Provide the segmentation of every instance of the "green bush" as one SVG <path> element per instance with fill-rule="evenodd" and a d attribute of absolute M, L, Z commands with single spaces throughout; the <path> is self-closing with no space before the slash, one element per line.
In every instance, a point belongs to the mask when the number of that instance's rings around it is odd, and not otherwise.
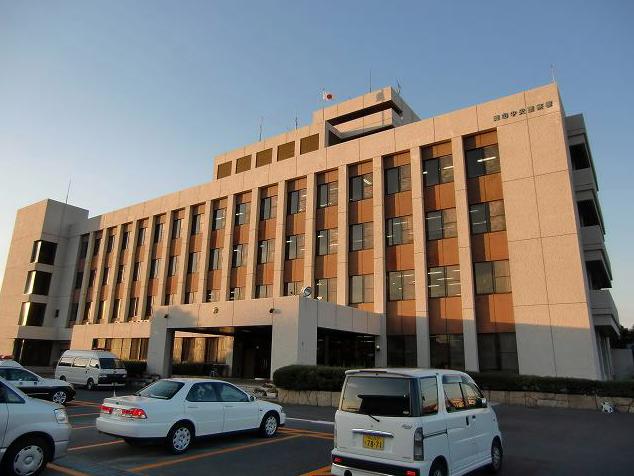
<path fill-rule="evenodd" d="M 145 361 L 131 360 L 124 360 L 123 363 L 127 371 L 128 376 L 135 377 L 139 377 L 143 375 L 147 368 L 147 364 Z"/>
<path fill-rule="evenodd" d="M 277 369 L 273 375 L 273 380 L 276 386 L 286 389 L 293 390 L 311 390 L 334 391 L 340 391 L 342 387 L 345 376 L 346 368 L 336 367 L 318 366 L 296 365 L 292 365 Z"/>
<path fill-rule="evenodd" d="M 609 396 L 614 397 L 634 397 L 634 381 L 597 381 L 571 378 L 531 376 L 512 374 L 486 373 L 470 373 L 471 376 L 482 389 L 506 391 L 528 391 L 550 393 Z M 274 384 L 278 387 L 289 390 L 341 391 L 345 375 L 345 368 L 320 366 L 293 365 L 279 368 L 274 373 L 273 378 Z"/>

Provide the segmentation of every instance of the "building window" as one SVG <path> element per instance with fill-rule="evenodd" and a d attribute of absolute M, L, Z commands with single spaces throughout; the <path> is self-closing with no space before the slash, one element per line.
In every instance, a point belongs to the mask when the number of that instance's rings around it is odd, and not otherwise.
<path fill-rule="evenodd" d="M 224 178 L 229 176 L 231 175 L 232 163 L 230 162 L 224 162 L 226 163 L 219 164 L 217 168 L 217 173 L 216 175 L 218 179 Z"/>
<path fill-rule="evenodd" d="M 155 223 L 154 228 L 153 244 L 154 243 L 158 243 L 162 241 L 163 231 L 163 223 Z"/>
<path fill-rule="evenodd" d="M 95 269 L 91 269 L 90 271 L 88 283 L 88 288 L 92 288 L 94 286 L 96 278 L 96 271 Z"/>
<path fill-rule="evenodd" d="M 303 287 L 303 283 L 300 281 L 295 281 L 291 282 L 286 282 L 285 285 L 285 294 L 283 295 L 287 296 L 300 295 Z"/>
<path fill-rule="evenodd" d="M 256 153 L 256 167 L 260 167 L 271 163 L 272 161 L 272 149 L 270 148 Z"/>
<path fill-rule="evenodd" d="M 217 270 L 221 269 L 222 258 L 221 249 L 219 248 L 214 248 L 210 250 L 209 270 Z"/>
<path fill-rule="evenodd" d="M 84 235 L 81 237 L 79 255 L 79 259 L 85 259 L 87 255 L 88 246 L 88 242 L 89 238 L 88 235 Z"/>
<path fill-rule="evenodd" d="M 295 141 L 283 144 L 279 145 L 277 149 L 277 162 L 291 158 L 295 155 Z"/>
<path fill-rule="evenodd" d="M 451 209 L 439 210 L 426 213 L 426 234 L 429 241 L 455 237 L 457 236 L 457 228 L 456 209 L 452 207 Z"/>
<path fill-rule="evenodd" d="M 261 198 L 260 207 L 260 220 L 266 220 L 271 219 L 276 217 L 277 205 L 277 196 L 273 196 L 269 197 Z"/>
<path fill-rule="evenodd" d="M 491 232 L 502 231 L 506 229 L 505 214 L 504 203 L 502 199 L 497 201 L 485 202 L 470 205 L 469 212 L 471 228 L 471 234 L 477 234 Z"/>
<path fill-rule="evenodd" d="M 91 306 L 91 301 L 86 301 L 84 309 L 82 324 L 88 321 L 90 316 Z"/>
<path fill-rule="evenodd" d="M 182 220 L 181 218 L 176 218 L 173 220 L 172 227 L 172 232 L 171 237 L 172 239 L 176 239 L 180 238 L 181 234 Z"/>
<path fill-rule="evenodd" d="M 138 229 L 137 242 L 137 246 L 141 246 L 144 245 L 145 241 L 146 229 L 145 227 L 141 227 Z"/>
<path fill-rule="evenodd" d="M 95 238 L 93 248 L 93 257 L 98 255 L 101 243 L 101 237 L 99 236 Z"/>
<path fill-rule="evenodd" d="M 433 368 L 448 369 L 455 369 L 459 370 L 465 368 L 464 359 L 464 339 L 462 334 L 439 334 L 430 336 L 430 345 L 431 365 Z"/>
<path fill-rule="evenodd" d="M 323 208 L 336 205 L 338 201 L 338 185 L 336 181 L 318 185 L 317 194 L 317 208 Z"/>
<path fill-rule="evenodd" d="M 338 242 L 338 231 L 335 227 L 334 229 L 318 230 L 316 236 L 317 240 L 316 247 L 316 253 L 318 256 L 322 256 L 330 254 L 336 254 L 337 250 Z"/>
<path fill-rule="evenodd" d="M 44 321 L 46 306 L 47 305 L 43 303 L 27 302 L 22 303 L 19 321 L 19 326 L 42 326 Z"/>
<path fill-rule="evenodd" d="M 408 270 L 404 271 L 388 272 L 388 301 L 411 300 L 415 299 L 415 285 L 414 270 Z"/>
<path fill-rule="evenodd" d="M 192 216 L 191 231 L 190 235 L 196 235 L 201 233 L 202 229 L 202 216 L 204 216 L 200 213 L 197 213 Z"/>
<path fill-rule="evenodd" d="M 103 268 L 102 281 L 102 286 L 104 286 L 108 284 L 109 274 L 109 267 L 105 267 Z"/>
<path fill-rule="evenodd" d="M 460 296 L 461 292 L 460 279 L 460 270 L 458 265 L 453 266 L 431 267 L 428 271 L 428 294 L 429 298 Z"/>
<path fill-rule="evenodd" d="M 140 279 L 141 267 L 141 262 L 137 261 L 138 262 L 135 262 L 133 270 L 133 279 L 131 279 L 135 282 L 139 280 Z"/>
<path fill-rule="evenodd" d="M 118 267 L 117 274 L 116 283 L 119 284 L 123 282 L 124 275 L 125 271 L 125 266 L 123 265 L 119 265 Z"/>
<path fill-rule="evenodd" d="M 188 274 L 196 273 L 198 270 L 198 265 L 200 253 L 198 252 L 191 252 L 190 254 L 189 252 L 187 271 Z"/>
<path fill-rule="evenodd" d="M 111 317 L 111 321 L 115 321 L 119 318 L 120 308 L 120 299 L 116 298 L 118 299 L 114 299 Z"/>
<path fill-rule="evenodd" d="M 138 301 L 139 301 L 138 297 L 132 297 L 130 299 L 128 311 L 128 318 L 131 318 L 137 315 L 138 311 Z"/>
<path fill-rule="evenodd" d="M 259 241 L 258 246 L 258 264 L 268 263 L 273 261 L 275 241 L 273 238 L 269 240 L 265 240 Z"/>
<path fill-rule="evenodd" d="M 508 260 L 502 260 L 500 261 L 494 261 L 474 263 L 474 274 L 476 294 L 486 294 L 511 293 L 510 269 Z"/>
<path fill-rule="evenodd" d="M 196 293 L 191 291 L 185 293 L 185 299 L 184 304 L 191 304 L 195 303 L 196 297 Z"/>
<path fill-rule="evenodd" d="M 286 240 L 285 253 L 285 260 L 291 260 L 301 258 L 303 258 L 304 254 L 304 234 L 300 235 L 292 235 L 288 236 Z"/>
<path fill-rule="evenodd" d="M 121 249 L 122 251 L 127 249 L 129 244 L 129 236 L 130 232 L 128 231 L 124 231 L 122 236 L 122 240 Z"/>
<path fill-rule="evenodd" d="M 358 251 L 364 249 L 371 249 L 373 246 L 373 222 L 368 222 L 366 223 L 362 223 L 350 225 L 350 251 Z"/>
<path fill-rule="evenodd" d="M 250 205 L 249 203 L 236 203 L 235 221 L 235 225 L 243 225 L 249 223 L 249 219 Z"/>
<path fill-rule="evenodd" d="M 350 197 L 350 201 L 358 201 L 364 199 L 372 198 L 373 194 L 373 178 L 372 173 L 368 173 L 363 175 L 351 177 L 350 180 L 350 186 L 349 191 Z"/>
<path fill-rule="evenodd" d="M 168 267 L 168 277 L 172 277 L 176 275 L 177 271 L 178 261 L 178 256 L 172 256 L 169 258 Z"/>
<path fill-rule="evenodd" d="M 498 146 L 496 144 L 466 151 L 465 154 L 465 158 L 467 166 L 467 172 L 468 178 L 472 178 L 500 172 L 500 163 Z"/>
<path fill-rule="evenodd" d="M 171 293 L 166 293 L 164 299 L 164 305 L 174 305 L 175 301 L 175 294 Z"/>
<path fill-rule="evenodd" d="M 386 220 L 386 232 L 387 246 L 411 243 L 413 239 L 412 228 L 412 215 L 400 217 L 390 218 Z"/>
<path fill-rule="evenodd" d="M 206 292 L 206 296 L 205 298 L 206 302 L 215 302 L 219 301 L 220 290 L 216 289 L 208 289 Z"/>
<path fill-rule="evenodd" d="M 47 272 L 35 270 L 28 273 L 24 293 L 27 294 L 44 295 L 44 296 L 48 295 L 49 291 L 52 274 Z"/>
<path fill-rule="evenodd" d="M 256 298 L 264 298 L 271 297 L 272 295 L 272 285 L 268 284 L 260 284 L 256 286 Z"/>
<path fill-rule="evenodd" d="M 310 152 L 318 150 L 319 146 L 319 134 L 313 134 L 315 135 L 308 136 L 300 139 L 300 154 L 304 154 Z"/>
<path fill-rule="evenodd" d="M 241 157 L 236 160 L 236 173 L 239 173 L 250 170 L 251 166 L 251 155 Z"/>
<path fill-rule="evenodd" d="M 424 186 L 432 186 L 444 183 L 454 182 L 454 172 L 452 155 L 447 155 L 437 158 L 425 160 L 423 163 L 423 176 Z"/>
<path fill-rule="evenodd" d="M 100 300 L 98 303 L 96 317 L 96 321 L 98 322 L 102 320 L 105 306 L 105 300 Z"/>
<path fill-rule="evenodd" d="M 373 281 L 374 277 L 371 273 L 366 275 L 360 275 L 350 276 L 350 304 L 369 303 L 373 302 L 374 292 Z"/>
<path fill-rule="evenodd" d="M 336 278 L 324 278 L 316 280 L 316 284 L 315 297 L 319 299 L 334 303 L 338 302 L 337 301 L 337 282 Z"/>
<path fill-rule="evenodd" d="M 247 256 L 247 244 L 236 244 L 233 246 L 232 259 L 232 267 L 235 268 L 246 266 Z"/>
<path fill-rule="evenodd" d="M 230 289 L 229 300 L 232 301 L 243 300 L 244 298 L 243 292 L 242 288 L 238 287 L 235 287 Z"/>
<path fill-rule="evenodd" d="M 224 229 L 225 225 L 226 209 L 222 208 L 223 209 L 215 209 L 213 212 L 212 230 L 217 230 Z"/>
<path fill-rule="evenodd" d="M 82 271 L 78 271 L 76 274 L 75 281 L 75 285 L 74 287 L 76 290 L 81 289 L 83 278 L 83 273 Z"/>
<path fill-rule="evenodd" d="M 385 172 L 385 193 L 388 195 L 393 194 L 411 189 L 411 181 L 410 164 L 400 166 L 386 169 Z"/>
<path fill-rule="evenodd" d="M 57 244 L 52 242 L 41 240 L 39 240 L 34 242 L 32 250 L 31 262 L 44 264 L 53 265 L 55 259 Z"/>
<path fill-rule="evenodd" d="M 150 295 L 146 296 L 146 301 L 145 312 L 144 317 L 148 318 L 152 316 L 153 312 L 154 298 L 154 296 Z"/>
<path fill-rule="evenodd" d="M 114 247 L 115 235 L 113 234 L 109 234 L 107 240 L 106 251 L 107 253 L 111 253 L 113 251 Z"/>
<path fill-rule="evenodd" d="M 306 189 L 299 189 L 301 190 L 292 191 L 288 193 L 288 214 L 290 215 L 300 213 L 305 211 L 306 205 Z"/>
<path fill-rule="evenodd" d="M 159 269 L 160 265 L 160 259 L 156 258 L 151 260 L 150 265 L 149 279 L 154 279 L 158 278 Z"/>
<path fill-rule="evenodd" d="M 479 367 L 481 372 L 490 371 L 495 371 L 518 372 L 518 363 L 516 337 L 516 333 L 489 333 L 485 334 L 481 333 L 478 336 L 478 347 Z"/>

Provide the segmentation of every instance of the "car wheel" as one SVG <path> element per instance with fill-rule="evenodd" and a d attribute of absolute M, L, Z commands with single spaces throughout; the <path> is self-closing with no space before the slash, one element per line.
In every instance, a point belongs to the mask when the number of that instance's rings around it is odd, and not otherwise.
<path fill-rule="evenodd" d="M 499 439 L 495 438 L 492 444 L 491 449 L 491 462 L 489 466 L 489 471 L 492 473 L 497 473 L 501 470 L 503 461 L 503 451 L 502 446 Z"/>
<path fill-rule="evenodd" d="M 167 447 L 173 454 L 181 454 L 187 451 L 193 441 L 194 435 L 192 426 L 189 423 L 181 422 L 174 425 L 168 434 L 166 440 Z"/>
<path fill-rule="evenodd" d="M 90 391 L 94 389 L 94 382 L 92 378 L 89 378 L 87 381 L 86 385 L 86 389 Z"/>
<path fill-rule="evenodd" d="M 58 404 L 65 405 L 68 399 L 68 395 L 66 391 L 64 390 L 54 390 L 51 395 L 51 401 Z"/>
<path fill-rule="evenodd" d="M 37 437 L 28 437 L 17 441 L 9 447 L 4 459 L 4 464 L 6 472 L 2 472 L 11 476 L 34 476 L 40 474 L 45 467 L 49 459 L 50 450 L 47 443 L 44 439 Z"/>
<path fill-rule="evenodd" d="M 429 474 L 431 476 L 447 476 L 447 470 L 446 466 L 443 461 L 438 460 L 433 463 Z"/>
<path fill-rule="evenodd" d="M 259 430 L 260 435 L 266 438 L 270 438 L 274 436 L 278 430 L 279 422 L 279 417 L 273 412 L 271 412 L 266 414 L 262 420 Z"/>

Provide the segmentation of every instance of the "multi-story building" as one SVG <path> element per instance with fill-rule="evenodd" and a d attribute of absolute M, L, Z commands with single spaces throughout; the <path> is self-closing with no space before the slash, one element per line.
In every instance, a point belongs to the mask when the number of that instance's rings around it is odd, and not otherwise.
<path fill-rule="evenodd" d="M 166 374 L 172 361 L 217 362 L 235 376 L 267 376 L 282 365 L 294 363 L 358 366 L 432 366 L 599 379 L 612 377 L 610 337 L 618 333 L 618 315 L 610 295 L 611 278 L 595 171 L 582 115 L 566 117 L 555 83 L 421 121 L 391 87 L 315 111 L 311 124 L 218 156 L 214 162 L 215 180 L 90 219 L 86 210 L 47 199 L 18 211 L 0 301 L 0 351 L 30 363 L 49 363 L 65 348 L 109 348 L 123 358 L 147 359 L 150 371 Z"/>

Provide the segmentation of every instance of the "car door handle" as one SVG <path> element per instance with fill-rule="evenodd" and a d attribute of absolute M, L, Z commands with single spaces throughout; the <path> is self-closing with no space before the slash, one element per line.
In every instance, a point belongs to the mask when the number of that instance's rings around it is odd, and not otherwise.
<path fill-rule="evenodd" d="M 194 405 L 188 405 L 187 408 L 190 409 L 195 409 L 199 408 L 198 406 Z"/>
<path fill-rule="evenodd" d="M 224 408 L 232 408 L 235 406 L 233 405 L 224 405 Z"/>

